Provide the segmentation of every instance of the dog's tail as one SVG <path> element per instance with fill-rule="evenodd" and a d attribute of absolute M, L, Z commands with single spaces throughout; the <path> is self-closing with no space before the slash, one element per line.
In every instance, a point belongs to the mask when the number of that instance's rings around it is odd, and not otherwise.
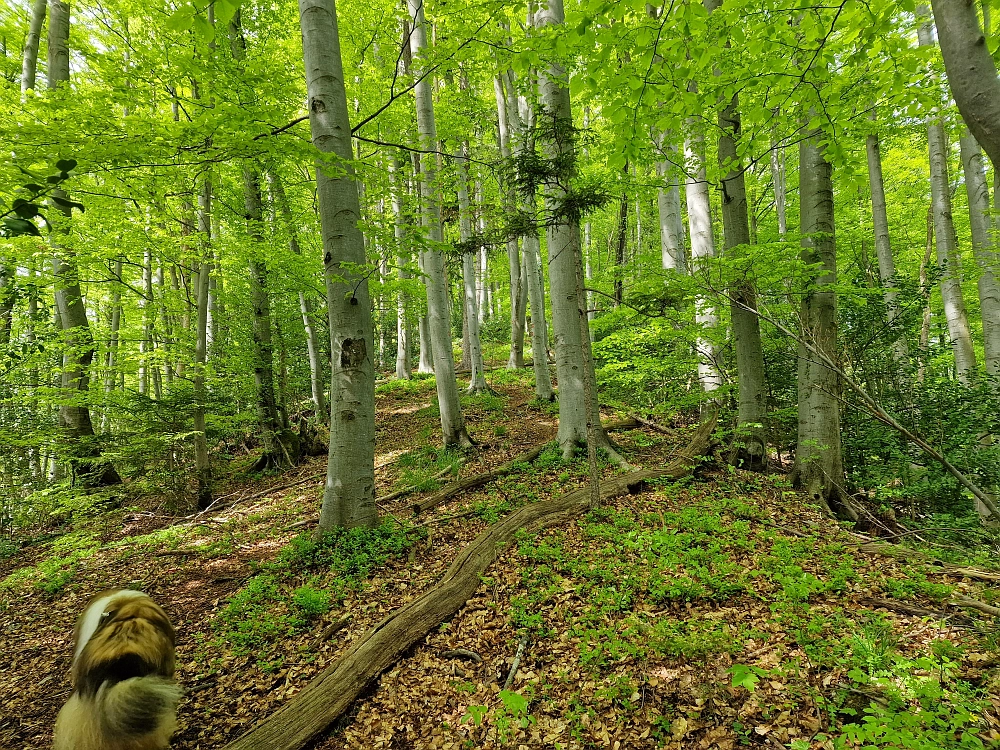
<path fill-rule="evenodd" d="M 110 736 L 121 737 L 133 737 L 156 733 L 166 733 L 166 737 L 173 731 L 175 710 L 182 694 L 180 687 L 172 681 L 159 676 L 149 675 L 131 678 L 112 684 L 106 683 L 101 686 L 96 697 L 97 707 L 105 733 Z"/>

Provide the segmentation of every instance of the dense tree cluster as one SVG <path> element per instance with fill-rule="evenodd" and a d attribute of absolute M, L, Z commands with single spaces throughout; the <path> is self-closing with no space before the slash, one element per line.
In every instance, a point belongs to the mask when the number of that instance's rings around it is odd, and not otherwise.
<path fill-rule="evenodd" d="M 1000 287 L 996 279 L 1000 143 L 993 1 L 780 3 L 769 0 L 429 2 L 175 0 L 168 3 L 8 1 L 0 7 L 2 46 L 0 199 L 0 526 L 13 529 L 51 511 L 51 487 L 167 489 L 183 504 L 208 508 L 221 463 L 244 449 L 260 449 L 255 470 L 289 467 L 328 428 L 329 459 L 321 527 L 373 525 L 376 378 L 434 372 L 443 445 L 473 450 L 477 437 L 464 421 L 457 372 L 468 371 L 470 393 L 489 390 L 488 364 L 522 368 L 529 350 L 538 400 L 558 400 L 560 446 L 566 456 L 585 444 L 624 464 L 599 422 L 601 399 L 661 413 L 711 403 L 730 415 L 731 461 L 756 470 L 794 454 L 794 479 L 814 500 L 840 516 L 858 518 L 854 494 L 997 519 L 991 488 L 1000 482 L 995 381 L 1000 372 Z"/>

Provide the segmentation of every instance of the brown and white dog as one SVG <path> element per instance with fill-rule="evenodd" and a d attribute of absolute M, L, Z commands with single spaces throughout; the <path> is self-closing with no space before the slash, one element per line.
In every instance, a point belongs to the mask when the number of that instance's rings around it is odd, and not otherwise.
<path fill-rule="evenodd" d="M 56 718 L 54 750 L 164 750 L 175 727 L 175 711 L 182 692 L 173 680 L 175 665 L 174 649 L 175 633 L 166 613 L 145 594 L 131 590 L 116 589 L 102 592 L 93 598 L 76 623 L 72 671 L 73 693 Z"/>

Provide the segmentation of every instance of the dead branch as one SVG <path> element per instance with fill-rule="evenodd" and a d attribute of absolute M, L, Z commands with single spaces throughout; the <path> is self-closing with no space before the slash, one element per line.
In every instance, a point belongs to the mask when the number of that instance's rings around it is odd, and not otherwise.
<path fill-rule="evenodd" d="M 877 419 L 895 430 L 941 464 L 956 480 L 979 500 L 986 507 L 993 518 L 1000 521 L 1000 511 L 991 497 L 969 479 L 940 452 L 925 440 L 910 431 L 887 412 L 845 371 L 828 355 L 804 337 L 795 334 L 782 324 L 757 310 L 746 306 L 731 297 L 733 303 L 765 320 L 796 342 L 801 344 L 812 354 L 820 359 L 823 365 L 836 374 L 860 399 L 866 411 Z"/>
<path fill-rule="evenodd" d="M 519 641 L 517 649 L 509 672 L 503 686 L 503 690 L 508 690 L 513 682 L 520 665 L 520 663 L 529 640 L 529 636 L 526 632 Z"/>
<path fill-rule="evenodd" d="M 1000 607 L 992 606 L 980 601 L 966 597 L 959 597 L 949 603 L 953 606 L 971 609 L 993 617 L 1000 617 Z"/>
<path fill-rule="evenodd" d="M 415 502 L 412 507 L 414 513 L 419 514 L 444 503 L 454 496 L 483 485 L 496 478 L 510 473 L 520 464 L 532 462 L 539 456 L 549 442 L 546 442 L 536 446 L 520 454 L 511 460 L 493 469 L 455 481 L 426 498 Z"/>
<path fill-rule="evenodd" d="M 893 600 L 874 598 L 863 598 L 858 600 L 859 605 L 876 609 L 884 609 L 912 616 L 925 617 L 933 617 L 937 619 L 946 621 L 956 628 L 965 629 L 972 627 L 972 622 L 969 617 L 933 610 L 919 606 Z"/>
<path fill-rule="evenodd" d="M 536 531 L 564 523 L 590 508 L 589 488 L 582 488 L 544 501 L 523 506 L 488 528 L 460 552 L 440 581 L 420 596 L 398 609 L 357 640 L 346 652 L 280 709 L 225 746 L 223 750 L 300 750 L 337 720 L 366 687 L 444 620 L 458 611 L 481 584 L 481 576 L 495 560 L 500 550 L 512 542 L 516 533 L 522 530 Z M 714 416 L 696 431 L 688 445 L 672 462 L 662 469 L 640 470 L 613 477 L 602 483 L 601 494 L 604 500 L 640 490 L 648 480 L 660 477 L 678 478 L 692 472 L 701 456 L 708 451 L 715 422 Z"/>

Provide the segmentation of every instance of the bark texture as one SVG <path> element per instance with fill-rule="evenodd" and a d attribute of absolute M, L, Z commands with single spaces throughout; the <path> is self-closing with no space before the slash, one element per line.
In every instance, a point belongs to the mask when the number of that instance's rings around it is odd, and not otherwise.
<path fill-rule="evenodd" d="M 977 284 L 982 318 L 986 372 L 994 377 L 1000 375 L 1000 287 L 996 277 L 997 259 L 995 240 L 990 224 L 990 201 L 982 154 L 979 145 L 971 134 L 967 133 L 960 140 L 961 154 L 968 200 L 973 253 L 980 272 Z"/>
<path fill-rule="evenodd" d="M 736 437 L 733 458 L 746 468 L 763 471 L 767 466 L 765 431 L 766 407 L 765 371 L 755 289 L 749 277 L 730 289 L 732 329 L 734 337 L 739 394 Z M 719 121 L 721 132 L 718 145 L 720 165 L 726 176 L 722 180 L 722 210 L 725 250 L 730 252 L 739 247 L 751 245 L 744 171 L 738 157 L 737 147 L 741 124 L 738 100 L 736 96 L 720 114 Z"/>
<path fill-rule="evenodd" d="M 689 176 L 686 185 L 686 191 L 693 271 L 697 273 L 705 267 L 701 259 L 711 259 L 716 252 L 711 220 L 711 212 L 704 152 L 704 136 L 696 131 L 685 142 L 685 159 Z M 703 334 L 717 328 L 719 323 L 716 309 L 703 293 L 695 297 L 695 319 L 700 331 L 696 346 L 699 359 L 698 372 L 703 389 L 708 393 L 718 389 L 722 382 L 718 364 L 718 347 L 712 338 Z"/>
<path fill-rule="evenodd" d="M 363 236 L 358 226 L 361 212 L 357 184 L 352 167 L 351 132 L 340 48 L 336 7 L 333 0 L 299 0 L 299 7 L 308 97 L 312 143 L 322 155 L 317 160 L 316 179 L 322 234 L 332 359 L 330 437 L 326 479 L 318 532 L 338 527 L 374 526 L 378 520 L 374 496 L 375 408 L 374 387 L 375 383 L 373 327 L 367 278 L 363 272 L 366 260 Z M 331 170 L 329 159 L 337 165 Z"/>
<path fill-rule="evenodd" d="M 907 346 L 905 337 L 896 324 L 900 311 L 897 301 L 898 294 L 895 278 L 896 272 L 889 231 L 879 138 L 877 134 L 869 134 L 866 139 L 866 151 L 872 207 L 874 237 L 879 273 L 887 315 L 887 321 L 895 337 L 893 348 L 894 357 L 898 363 L 906 362 L 907 354 Z"/>
<path fill-rule="evenodd" d="M 1000 81 L 995 63 L 986 44 L 986 38 L 979 24 L 978 4 L 969 0 L 932 0 L 931 4 L 949 84 L 960 112 L 973 135 L 987 153 L 995 167 L 1000 167 Z"/>
<path fill-rule="evenodd" d="M 819 132 L 814 132 L 800 143 L 799 151 L 801 240 L 803 261 L 808 264 L 821 264 L 821 272 L 803 296 L 800 313 L 803 338 L 833 362 L 837 362 L 837 300 L 835 287 L 837 276 L 832 167 L 826 159 Z M 842 453 L 839 404 L 840 386 L 837 373 L 800 343 L 798 373 L 798 434 L 794 480 L 814 501 L 829 512 L 837 511 L 844 515 L 852 515 L 843 490 L 844 472 Z"/>
<path fill-rule="evenodd" d="M 455 367 L 452 349 L 451 320 L 443 254 L 439 248 L 443 242 L 435 159 L 433 154 L 425 153 L 420 161 L 420 186 L 422 202 L 422 224 L 432 245 L 421 252 L 422 264 L 427 290 L 427 326 L 432 353 L 442 429 L 442 439 L 445 446 L 469 447 L 473 444 L 466 430 L 455 378 Z M 427 152 L 434 152 L 438 147 L 433 105 L 433 78 L 421 70 L 423 53 L 427 48 L 427 27 L 422 0 L 407 0 L 412 22 L 410 49 L 419 78 L 414 88 L 418 129 L 422 148 Z"/>
<path fill-rule="evenodd" d="M 578 281 L 583 275 L 578 218 L 566 216 L 563 207 L 567 194 L 567 173 L 547 182 L 545 189 L 545 204 L 548 217 L 546 232 L 556 366 L 559 389 L 559 426 L 558 441 L 566 456 L 571 455 L 576 445 L 587 443 L 587 422 L 593 424 L 599 447 L 606 447 L 615 460 L 621 460 L 610 444 L 600 423 L 598 399 L 594 397 L 590 415 L 586 406 L 586 388 L 597 394 L 596 380 L 590 355 L 590 337 L 581 335 L 579 319 Z M 566 70 L 559 62 L 550 62 L 539 75 L 539 94 L 545 155 L 552 164 L 572 164 L 575 156 L 571 103 Z M 563 0 L 548 0 L 534 16 L 537 28 L 558 27 L 564 23 Z"/>
<path fill-rule="evenodd" d="M 968 382 L 976 367 L 975 354 L 965 301 L 961 286 L 959 249 L 953 221 L 948 166 L 948 155 L 946 135 L 942 119 L 936 114 L 928 123 L 928 141 L 932 208 L 934 221 L 935 246 L 937 263 L 941 271 L 940 289 L 949 333 L 954 353 L 957 377 L 962 382 Z M 926 23 L 920 26 L 918 33 L 920 47 L 934 45 L 932 24 Z M 926 13 L 926 6 L 918 6 L 918 14 L 921 9 Z"/>

